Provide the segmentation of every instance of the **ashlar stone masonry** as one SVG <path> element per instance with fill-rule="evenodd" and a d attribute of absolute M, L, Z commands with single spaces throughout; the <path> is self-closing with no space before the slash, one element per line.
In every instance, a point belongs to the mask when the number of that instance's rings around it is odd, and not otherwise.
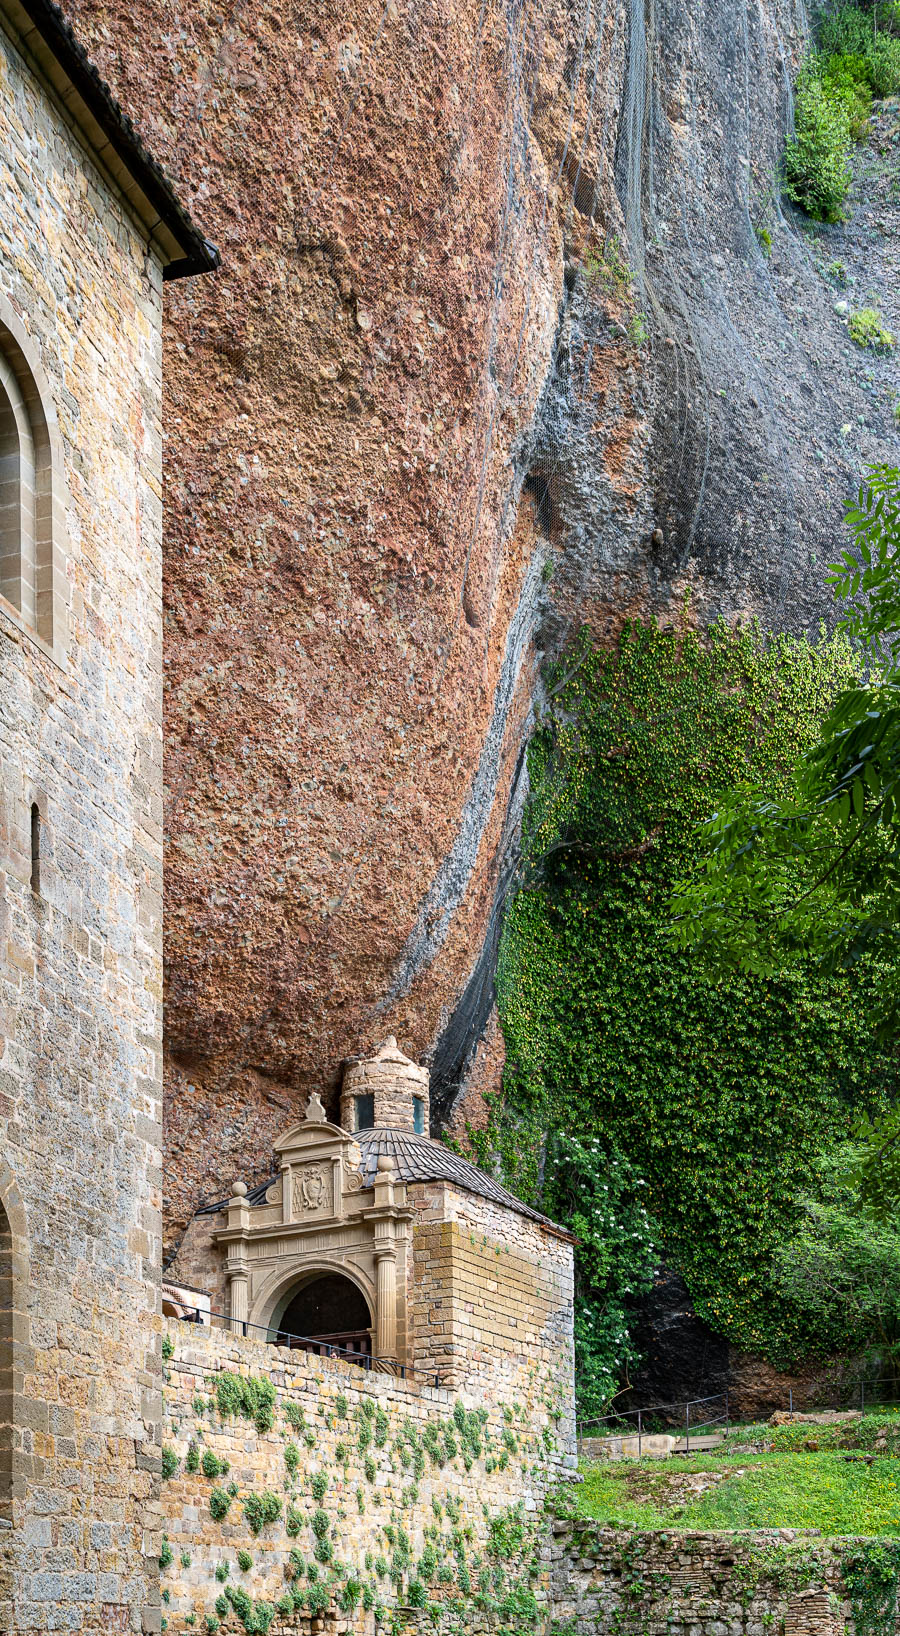
<path fill-rule="evenodd" d="M 0 10 L 0 484 L 0 1229 L 0 1631 L 116 1631 L 158 1630 L 158 1510 L 161 1398 L 159 1347 L 161 967 L 161 329 L 163 276 L 213 267 L 215 261 L 53 7 L 35 1 L 1 0 Z"/>

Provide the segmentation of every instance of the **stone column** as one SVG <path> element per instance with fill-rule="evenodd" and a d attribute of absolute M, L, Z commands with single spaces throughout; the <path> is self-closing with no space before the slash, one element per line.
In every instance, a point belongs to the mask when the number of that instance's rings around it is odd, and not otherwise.
<path fill-rule="evenodd" d="M 229 1280 L 229 1306 L 232 1333 L 244 1334 L 248 1315 L 249 1272 L 245 1263 L 239 1263 L 232 1265 L 225 1265 Z"/>
<path fill-rule="evenodd" d="M 378 1359 L 393 1361 L 396 1357 L 397 1335 L 396 1312 L 396 1252 L 393 1245 L 376 1245 L 375 1252 L 377 1270 L 376 1355 Z"/>

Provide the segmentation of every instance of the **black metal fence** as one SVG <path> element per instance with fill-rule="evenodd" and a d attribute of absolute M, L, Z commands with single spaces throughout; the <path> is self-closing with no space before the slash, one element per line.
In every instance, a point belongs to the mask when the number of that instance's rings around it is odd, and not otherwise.
<path fill-rule="evenodd" d="M 639 1458 L 645 1437 L 656 1434 L 661 1420 L 665 1422 L 665 1432 L 685 1441 L 685 1451 L 690 1453 L 690 1439 L 707 1435 L 721 1425 L 728 1431 L 730 1424 L 729 1395 L 727 1391 L 719 1394 L 672 1404 L 655 1405 L 650 1408 L 615 1411 L 608 1416 L 578 1422 L 578 1444 L 580 1450 L 586 1437 L 637 1437 Z"/>
<path fill-rule="evenodd" d="M 253 1332 L 270 1344 L 308 1352 L 330 1358 L 341 1358 L 369 1372 L 388 1375 L 401 1379 L 413 1378 L 414 1372 L 405 1365 L 386 1359 L 376 1358 L 361 1346 L 343 1346 L 335 1341 L 317 1337 L 301 1336 L 267 1325 L 258 1325 L 212 1309 L 192 1308 L 170 1296 L 166 1299 L 181 1308 L 179 1320 L 204 1325 L 205 1318 L 221 1320 L 224 1328 L 231 1333 L 239 1333 L 247 1337 Z M 417 1373 L 415 1377 L 437 1387 L 442 1383 L 440 1375 L 436 1373 L 423 1376 Z"/>
<path fill-rule="evenodd" d="M 587 1438 L 637 1437 L 639 1456 L 645 1438 L 662 1430 L 679 1440 L 684 1439 L 685 1451 L 689 1453 L 691 1441 L 723 1427 L 726 1435 L 734 1424 L 729 1391 L 707 1397 L 667 1404 L 659 1404 L 636 1409 L 611 1411 L 607 1416 L 578 1421 L 578 1450 Z M 890 1376 L 850 1381 L 826 1381 L 803 1392 L 802 1402 L 795 1405 L 793 1389 L 789 1387 L 782 1404 L 773 1404 L 770 1413 L 780 1409 L 790 1415 L 828 1410 L 855 1410 L 864 1413 L 900 1405 L 900 1377 Z"/>

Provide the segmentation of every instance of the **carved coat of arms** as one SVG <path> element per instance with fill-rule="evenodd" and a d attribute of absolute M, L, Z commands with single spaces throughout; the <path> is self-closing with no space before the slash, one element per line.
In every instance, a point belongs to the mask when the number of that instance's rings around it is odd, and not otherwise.
<path fill-rule="evenodd" d="M 295 1215 L 317 1211 L 329 1203 L 328 1175 L 322 1165 L 310 1165 L 295 1174 L 293 1180 L 293 1209 Z"/>

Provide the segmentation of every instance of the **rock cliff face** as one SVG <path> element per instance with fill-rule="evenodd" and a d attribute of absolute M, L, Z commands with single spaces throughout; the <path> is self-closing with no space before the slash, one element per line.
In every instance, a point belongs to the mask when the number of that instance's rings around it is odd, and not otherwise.
<path fill-rule="evenodd" d="M 474 1056 L 479 1086 L 494 1081 L 503 1055 L 491 1017 L 493 955 L 524 789 L 523 755 L 542 657 L 585 621 L 607 633 L 632 611 L 667 610 L 690 583 L 698 616 L 759 614 L 767 624 L 813 625 L 821 614 L 820 567 L 850 475 L 890 437 L 888 411 L 847 368 L 847 341 L 814 248 L 781 217 L 776 179 L 795 66 L 808 21 L 798 0 L 323 0 L 246 7 L 235 0 L 67 0 L 67 11 L 224 254 L 218 278 L 168 293 L 166 482 L 168 1213 L 173 1236 L 200 1197 L 267 1165 L 272 1136 L 314 1083 L 335 1088 L 342 1059 L 390 1033 L 432 1060 L 436 1115 L 449 1115 Z M 757 242 L 763 225 L 774 239 L 771 260 Z"/>

